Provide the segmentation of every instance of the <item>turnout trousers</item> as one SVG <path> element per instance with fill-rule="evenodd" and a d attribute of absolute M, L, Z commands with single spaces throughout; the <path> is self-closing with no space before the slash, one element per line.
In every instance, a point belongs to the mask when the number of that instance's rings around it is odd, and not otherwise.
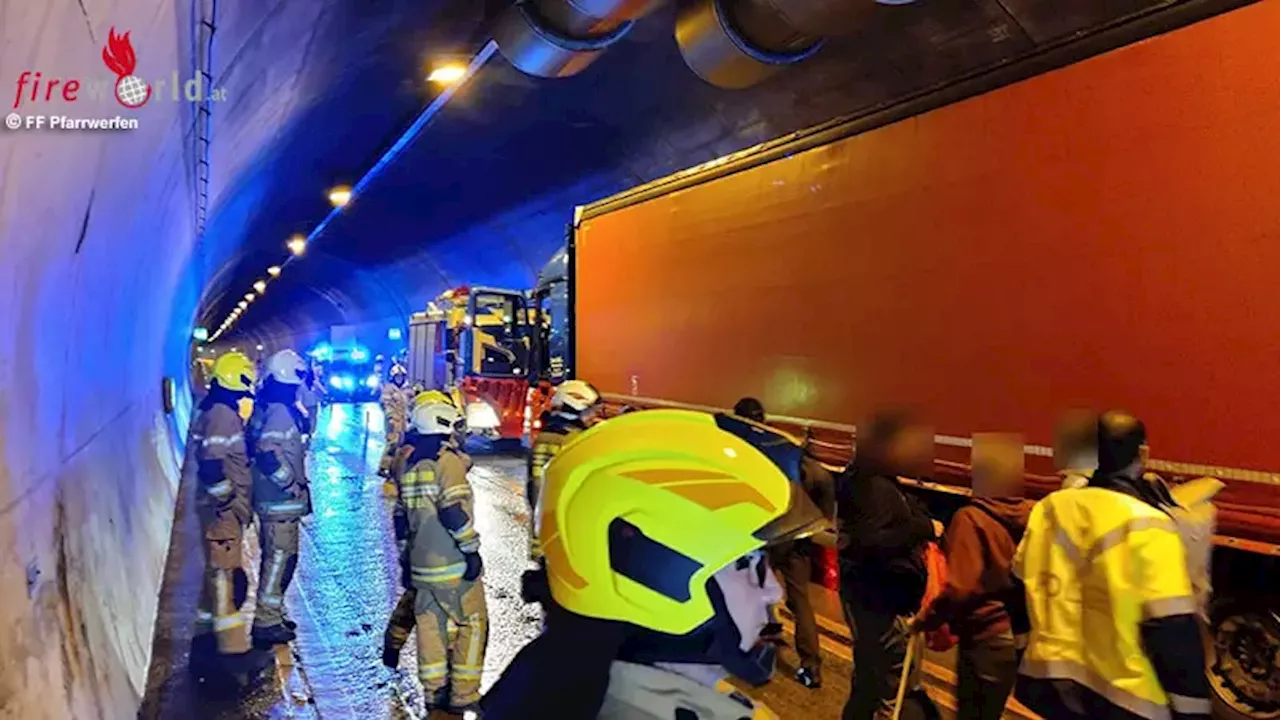
<path fill-rule="evenodd" d="M 299 518 L 285 519 L 270 519 L 262 516 L 260 524 L 261 561 L 254 626 L 261 628 L 275 627 L 283 623 L 285 616 L 284 597 L 295 572 L 298 558 L 300 522 Z"/>

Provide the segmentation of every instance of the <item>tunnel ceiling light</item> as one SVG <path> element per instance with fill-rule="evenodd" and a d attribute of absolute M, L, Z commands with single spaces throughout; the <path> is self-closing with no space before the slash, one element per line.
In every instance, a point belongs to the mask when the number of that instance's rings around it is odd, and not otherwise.
<path fill-rule="evenodd" d="M 427 78 L 429 82 L 449 86 L 455 85 L 465 79 L 467 72 L 467 67 L 460 63 L 451 62 L 437 66 L 430 73 Z"/>
<path fill-rule="evenodd" d="M 238 308 L 243 309 L 247 307 L 248 302 L 243 300 L 238 303 Z M 233 315 L 236 314 L 233 310 Z"/>
<path fill-rule="evenodd" d="M 244 297 L 245 301 L 252 302 L 256 299 L 255 293 L 249 291 Z"/>
<path fill-rule="evenodd" d="M 287 242 L 287 247 L 294 256 L 300 256 L 306 251 L 307 241 L 305 237 L 299 234 L 300 235 L 295 235 Z"/>
<path fill-rule="evenodd" d="M 254 290 L 259 294 L 263 294 L 268 284 L 263 280 L 257 280 L 253 285 Z"/>
<path fill-rule="evenodd" d="M 280 276 L 282 269 L 280 266 L 272 266 L 267 269 L 267 274 L 273 278 L 276 278 Z"/>
<path fill-rule="evenodd" d="M 331 204 L 336 208 L 340 208 L 344 207 L 351 201 L 352 195 L 352 189 L 348 186 L 342 184 L 331 189 L 328 194 L 328 198 Z"/>

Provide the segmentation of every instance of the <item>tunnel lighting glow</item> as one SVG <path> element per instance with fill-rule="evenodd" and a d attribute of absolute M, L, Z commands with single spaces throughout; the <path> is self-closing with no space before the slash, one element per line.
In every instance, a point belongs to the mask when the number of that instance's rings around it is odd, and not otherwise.
<path fill-rule="evenodd" d="M 402 339 L 402 330 L 399 328 L 392 328 L 388 330 L 388 338 L 391 340 L 398 340 Z"/>
<path fill-rule="evenodd" d="M 257 345 L 256 348 L 256 350 L 260 352 L 264 350 L 264 346 L 262 345 Z"/>
<path fill-rule="evenodd" d="M 251 292 L 245 294 L 245 301 L 252 302 L 256 299 L 256 295 Z"/>
<path fill-rule="evenodd" d="M 259 294 L 263 294 L 265 291 L 267 285 L 265 281 L 261 280 L 257 280 L 253 285 L 255 291 Z"/>
<path fill-rule="evenodd" d="M 434 68 L 428 76 L 428 81 L 434 83 L 445 85 L 455 85 L 464 79 L 467 74 L 467 67 L 459 63 L 449 63 Z"/>
<path fill-rule="evenodd" d="M 331 204 L 336 208 L 341 208 L 346 206 L 350 201 L 352 197 L 352 190 L 349 186 L 341 185 L 335 187 L 329 191 L 328 198 Z"/>
<path fill-rule="evenodd" d="M 305 252 L 307 244 L 306 236 L 300 235 L 295 235 L 287 242 L 287 248 L 296 256 L 300 256 Z"/>
<path fill-rule="evenodd" d="M 248 303 L 244 300 L 240 300 L 238 304 L 239 308 L 242 309 L 246 308 Z M 233 310 L 233 315 L 237 314 Z"/>
<path fill-rule="evenodd" d="M 267 269 L 268 275 L 274 278 L 279 277 L 283 269 L 279 266 L 272 266 Z"/>

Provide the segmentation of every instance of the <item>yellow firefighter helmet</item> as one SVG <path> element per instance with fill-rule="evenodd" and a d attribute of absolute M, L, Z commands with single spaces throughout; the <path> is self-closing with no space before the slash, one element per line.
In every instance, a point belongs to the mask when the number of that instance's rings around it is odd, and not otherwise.
<path fill-rule="evenodd" d="M 654 410 L 629 413 L 577 435 L 545 468 L 538 529 L 552 595 L 567 610 L 588 617 L 625 622 L 677 636 L 692 631 L 715 615 L 706 587 L 712 574 L 768 544 L 810 536 L 825 528 L 826 520 L 797 484 L 803 448 L 784 433 L 739 418 L 678 410 Z"/>
<path fill-rule="evenodd" d="M 427 405 L 439 403 L 457 406 L 452 397 L 444 392 L 437 390 L 427 390 L 417 394 L 413 400 L 412 409 L 416 409 Z"/>
<path fill-rule="evenodd" d="M 217 358 L 213 367 L 213 378 L 221 387 L 227 390 L 242 392 L 251 392 L 256 381 L 257 373 L 254 363 L 242 353 L 236 352 L 228 352 Z"/>

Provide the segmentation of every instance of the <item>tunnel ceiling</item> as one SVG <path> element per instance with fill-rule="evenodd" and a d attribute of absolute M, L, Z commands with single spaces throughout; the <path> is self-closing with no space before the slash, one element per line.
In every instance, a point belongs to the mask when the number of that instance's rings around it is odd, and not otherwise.
<path fill-rule="evenodd" d="M 1080 0 L 1066 6 L 1046 0 L 923 0 L 908 6 L 877 6 L 864 29 L 852 36 L 830 39 L 817 56 L 749 90 L 721 90 L 704 83 L 685 66 L 673 37 L 674 9 L 669 5 L 642 19 L 628 35 L 579 76 L 553 80 L 527 77 L 496 55 L 453 99 L 406 151 L 396 159 L 243 316 L 238 333 L 299 312 L 318 324 L 341 321 L 345 309 L 380 308 L 383 313 L 404 313 L 429 292 L 452 283 L 480 282 L 526 287 L 560 241 L 573 206 L 834 117 L 866 112 L 1032 53 L 1037 49 L 1167 4 L 1145 0 Z M 473 55 L 488 39 L 485 20 L 502 3 L 341 0 L 332 4 L 305 37 L 305 60 L 274 71 L 295 73 L 287 85 L 299 96 L 264 132 L 262 109 L 219 108 L 214 118 L 217 136 L 270 132 L 272 139 L 258 156 L 236 168 L 213 168 L 222 177 L 205 242 L 237 250 L 214 275 L 200 320 L 214 329 L 267 267 L 286 259 L 283 243 L 291 233 L 309 233 L 330 211 L 324 192 L 331 185 L 356 182 L 434 96 L 423 70 L 431 57 Z"/>

